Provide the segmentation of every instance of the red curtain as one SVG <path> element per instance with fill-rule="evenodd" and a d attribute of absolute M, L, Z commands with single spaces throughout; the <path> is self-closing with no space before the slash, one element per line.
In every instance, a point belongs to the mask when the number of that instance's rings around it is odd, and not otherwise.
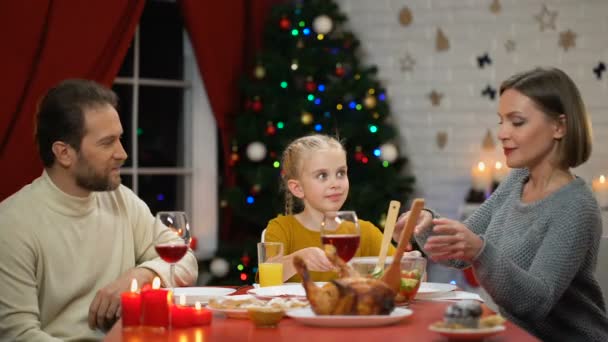
<path fill-rule="evenodd" d="M 185 24 L 193 46 L 198 65 L 217 124 L 222 144 L 223 160 L 228 161 L 231 154 L 231 141 L 233 134 L 233 121 L 242 101 L 238 87 L 238 80 L 247 71 L 254 61 L 254 55 L 260 49 L 263 38 L 263 30 L 272 6 L 286 0 L 259 0 L 253 1 L 245 0 L 215 1 L 181 0 L 180 5 Z M 229 239 L 230 213 L 225 211 L 220 237 L 224 240 Z M 229 185 L 234 184 L 234 173 L 225 161 L 223 172 L 223 182 Z"/>
<path fill-rule="evenodd" d="M 252 63 L 256 51 L 260 48 L 263 36 L 264 25 L 271 6 L 284 0 L 251 0 L 213 1 L 182 0 L 180 4 L 186 27 L 193 45 L 199 69 L 216 119 L 222 142 L 224 160 L 229 160 L 231 152 L 231 139 L 233 132 L 233 123 L 234 115 L 239 108 L 241 101 L 238 86 L 238 80 Z M 228 166 L 223 169 L 224 181 L 231 185 L 233 181 L 233 173 Z"/>
<path fill-rule="evenodd" d="M 39 0 L 34 2 L 26 1 L 0 1 L 0 74 L 2 78 L 0 85 L 0 166 L 0 201 L 4 199 L 41 174 L 42 168 L 35 145 L 33 135 L 34 117 L 37 101 L 50 87 L 67 78 L 82 78 L 91 79 L 110 86 L 120 67 L 130 44 L 143 9 L 144 0 L 90 0 L 84 1 L 54 0 Z"/>

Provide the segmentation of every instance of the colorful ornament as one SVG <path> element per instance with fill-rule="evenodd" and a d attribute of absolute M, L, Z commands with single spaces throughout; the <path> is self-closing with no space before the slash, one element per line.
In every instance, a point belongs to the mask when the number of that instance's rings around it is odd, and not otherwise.
<path fill-rule="evenodd" d="M 313 81 L 312 77 L 308 77 L 306 82 L 305 83 L 305 88 L 307 92 L 311 93 L 315 91 L 317 86 L 315 82 Z"/>
<path fill-rule="evenodd" d="M 367 95 L 364 99 L 363 103 L 364 105 L 367 109 L 372 109 L 376 107 L 377 101 L 375 96 L 371 95 Z"/>
<path fill-rule="evenodd" d="M 544 3 L 543 5 L 540 13 L 534 16 L 534 17 L 539 23 L 540 27 L 540 31 L 542 32 L 546 29 L 550 29 L 554 30 L 556 29 L 555 22 L 558 12 L 556 11 L 549 11 L 546 5 Z"/>
<path fill-rule="evenodd" d="M 343 77 L 345 73 L 345 68 L 341 65 L 343 64 L 338 63 L 336 66 L 335 72 L 336 76 L 341 77 Z"/>
<path fill-rule="evenodd" d="M 314 119 L 313 115 L 309 112 L 303 112 L 301 115 L 301 120 L 302 124 L 307 125 L 313 124 L 312 123 Z"/>
<path fill-rule="evenodd" d="M 265 68 L 261 65 L 259 65 L 255 67 L 254 72 L 254 77 L 257 79 L 263 79 L 265 76 L 266 72 Z"/>
<path fill-rule="evenodd" d="M 440 28 L 437 29 L 436 38 L 436 51 L 441 52 L 446 51 L 449 49 L 450 45 L 449 41 L 447 37 Z"/>
<path fill-rule="evenodd" d="M 392 163 L 397 159 L 398 155 L 398 150 L 396 146 L 394 144 L 390 143 L 386 143 L 380 146 L 380 154 L 379 158 L 384 161 L 389 161 L 387 162 Z"/>
<path fill-rule="evenodd" d="M 254 162 L 258 162 L 263 160 L 266 157 L 267 151 L 266 147 L 262 142 L 256 141 L 251 143 L 247 146 L 246 153 L 248 159 Z"/>
<path fill-rule="evenodd" d="M 259 184 L 254 184 L 251 189 L 251 191 L 250 189 L 251 194 L 255 195 L 259 193 L 261 190 L 261 185 Z"/>
<path fill-rule="evenodd" d="M 251 107 L 254 112 L 259 112 L 263 109 L 263 105 L 261 100 L 259 97 L 255 97 L 253 102 L 251 103 Z"/>
<path fill-rule="evenodd" d="M 231 155 L 231 157 L 229 163 L 230 166 L 234 166 L 238 162 L 240 158 L 238 153 L 234 152 Z"/>
<path fill-rule="evenodd" d="M 565 50 L 563 51 L 568 51 L 568 49 L 575 47 L 577 34 L 569 29 L 568 30 L 561 32 L 558 44 L 560 46 Z"/>
<path fill-rule="evenodd" d="M 266 129 L 267 136 L 268 135 L 272 135 L 276 134 L 276 127 L 271 123 L 273 122 L 268 122 Z"/>
<path fill-rule="evenodd" d="M 291 28 L 291 21 L 286 17 L 282 17 L 279 22 L 279 25 L 282 30 L 287 30 Z"/>
<path fill-rule="evenodd" d="M 333 23 L 330 17 L 326 15 L 321 15 L 316 17 L 313 21 L 312 26 L 314 30 L 316 33 L 325 35 L 329 33 L 332 29 L 333 27 Z"/>
<path fill-rule="evenodd" d="M 227 275 L 229 271 L 229 262 L 225 259 L 216 257 L 210 262 L 209 269 L 212 275 L 216 277 L 221 278 Z"/>
<path fill-rule="evenodd" d="M 406 6 L 404 6 L 399 13 L 399 23 L 403 26 L 408 26 L 411 24 L 413 17 L 410 9 Z"/>

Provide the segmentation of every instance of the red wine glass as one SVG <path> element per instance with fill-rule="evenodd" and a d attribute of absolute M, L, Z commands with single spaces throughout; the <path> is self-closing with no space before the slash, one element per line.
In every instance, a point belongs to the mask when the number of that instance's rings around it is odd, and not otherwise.
<path fill-rule="evenodd" d="M 165 227 L 160 229 L 161 232 L 155 240 L 155 249 L 159 256 L 165 261 L 170 264 L 170 275 L 169 284 L 173 293 L 174 285 L 174 274 L 175 264 L 187 253 L 191 238 L 191 231 L 186 213 L 181 211 L 161 211 L 156 214 L 156 220 L 155 225 L 161 225 Z"/>
<path fill-rule="evenodd" d="M 325 213 L 321 227 L 320 232 L 322 244 L 330 244 L 334 246 L 339 257 L 347 263 L 356 253 L 359 247 L 360 241 L 360 229 L 357 216 L 354 211 L 330 211 Z"/>

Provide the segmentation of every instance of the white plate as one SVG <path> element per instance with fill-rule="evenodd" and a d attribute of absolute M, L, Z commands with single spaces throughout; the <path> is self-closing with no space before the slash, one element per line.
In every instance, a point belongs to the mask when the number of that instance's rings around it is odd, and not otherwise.
<path fill-rule="evenodd" d="M 498 334 L 506 329 L 504 325 L 500 325 L 493 327 L 489 328 L 469 329 L 454 329 L 437 327 L 433 325 L 429 325 L 429 330 L 436 332 L 446 337 L 451 340 L 478 340 Z"/>
<path fill-rule="evenodd" d="M 206 304 L 210 299 L 227 295 L 232 293 L 236 291 L 235 289 L 219 287 L 180 287 L 174 289 L 174 300 L 179 303 L 179 299 L 181 295 L 186 296 L 186 305 L 194 305 L 197 301 L 202 304 Z"/>
<path fill-rule="evenodd" d="M 286 315 L 303 324 L 308 325 L 324 327 L 363 327 L 387 325 L 396 323 L 413 314 L 411 309 L 397 307 L 393 311 L 390 315 L 363 315 L 359 316 L 351 315 L 316 315 L 311 308 L 305 308 L 293 310 L 286 312 Z"/>
<path fill-rule="evenodd" d="M 301 283 L 291 283 L 277 286 L 261 287 L 248 290 L 247 293 L 252 295 L 257 298 L 267 300 L 278 297 L 289 298 L 294 298 L 304 300 L 306 299 L 306 292 Z M 327 282 L 314 282 L 318 286 L 322 286 Z"/>
<path fill-rule="evenodd" d="M 454 290 L 458 287 L 452 284 L 444 283 L 422 282 L 417 293 L 415 298 L 419 299 L 422 298 L 435 295 L 449 292 Z"/>

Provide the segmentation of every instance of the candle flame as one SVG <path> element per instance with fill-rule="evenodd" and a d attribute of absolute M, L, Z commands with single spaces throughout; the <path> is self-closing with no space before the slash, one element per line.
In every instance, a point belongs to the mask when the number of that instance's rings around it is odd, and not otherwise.
<path fill-rule="evenodd" d="M 161 284 L 160 278 L 158 277 L 154 277 L 152 285 L 153 290 L 154 289 L 159 289 Z"/>
<path fill-rule="evenodd" d="M 606 179 L 604 175 L 600 175 L 599 180 L 600 183 L 605 183 L 606 181 Z"/>
<path fill-rule="evenodd" d="M 201 309 L 201 305 L 199 301 L 196 301 L 195 304 L 195 308 L 196 310 L 200 310 Z"/>
<path fill-rule="evenodd" d="M 138 284 L 136 279 L 134 278 L 133 278 L 131 283 L 130 290 L 132 292 L 136 292 L 138 288 Z"/>
<path fill-rule="evenodd" d="M 479 162 L 478 164 L 478 168 L 480 171 L 484 171 L 486 167 L 484 162 Z"/>
<path fill-rule="evenodd" d="M 503 166 L 501 162 L 499 161 L 498 160 L 495 164 L 495 169 L 499 170 L 502 169 Z"/>
<path fill-rule="evenodd" d="M 184 306 L 186 303 L 186 299 L 185 295 L 181 294 L 183 295 L 180 295 L 180 301 L 179 299 L 180 305 Z"/>

